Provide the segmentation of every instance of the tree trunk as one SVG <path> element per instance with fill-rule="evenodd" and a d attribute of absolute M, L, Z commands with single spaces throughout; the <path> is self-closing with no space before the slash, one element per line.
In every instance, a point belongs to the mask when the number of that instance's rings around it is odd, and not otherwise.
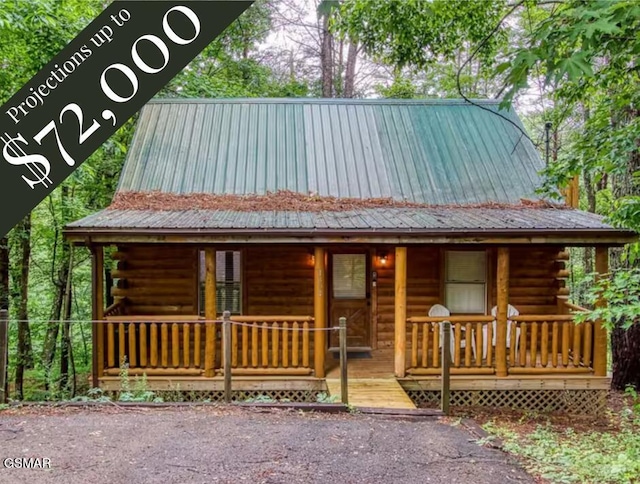
<path fill-rule="evenodd" d="M 24 375 L 25 369 L 33 367 L 30 332 L 28 320 L 28 288 L 30 259 L 31 225 L 31 214 L 29 213 L 22 221 L 16 229 L 20 240 L 19 246 L 21 250 L 20 269 L 18 276 L 18 282 L 20 297 L 17 316 L 18 320 L 18 336 L 16 358 L 15 389 L 17 399 L 22 400 L 24 396 Z"/>
<path fill-rule="evenodd" d="M 347 59 L 345 76 L 344 83 L 344 91 L 343 96 L 346 98 L 351 98 L 354 96 L 355 76 L 358 47 L 357 43 L 350 42 L 347 54 Z"/>
<path fill-rule="evenodd" d="M 8 237 L 5 236 L 0 239 L 0 309 L 9 309 L 9 245 Z"/>
<path fill-rule="evenodd" d="M 63 318 L 60 353 L 60 373 L 59 390 L 64 391 L 68 384 L 69 366 L 69 362 L 71 354 L 71 329 L 70 320 L 71 318 L 72 286 L 73 246 L 70 251 L 67 277 L 63 301 Z"/>
<path fill-rule="evenodd" d="M 321 60 L 322 82 L 322 98 L 329 98 L 333 97 L 333 36 L 329 30 L 329 13 L 322 16 L 322 29 Z"/>

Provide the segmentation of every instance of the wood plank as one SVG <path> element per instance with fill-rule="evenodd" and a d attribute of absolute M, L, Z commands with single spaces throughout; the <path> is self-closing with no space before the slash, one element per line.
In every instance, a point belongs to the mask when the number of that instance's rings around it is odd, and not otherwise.
<path fill-rule="evenodd" d="M 348 383 L 348 397 L 350 405 L 357 407 L 408 409 L 415 409 L 415 406 L 404 390 L 399 384 L 395 378 L 350 379 Z M 340 395 L 340 379 L 328 379 L 326 381 L 328 391 L 330 395 Z"/>

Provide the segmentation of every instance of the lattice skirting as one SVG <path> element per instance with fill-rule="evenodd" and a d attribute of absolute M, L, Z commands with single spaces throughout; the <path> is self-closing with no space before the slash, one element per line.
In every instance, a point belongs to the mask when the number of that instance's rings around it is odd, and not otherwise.
<path fill-rule="evenodd" d="M 241 390 L 232 392 L 232 398 L 234 402 L 259 401 L 274 401 L 299 403 L 316 402 L 319 394 L 324 392 L 314 390 Z M 160 398 L 165 402 L 199 402 L 224 403 L 224 392 L 215 390 L 214 391 L 200 390 L 189 391 L 175 390 L 169 390 L 165 391 L 153 391 L 154 396 Z M 118 400 L 119 396 L 119 392 L 111 391 L 105 393 L 113 399 Z"/>
<path fill-rule="evenodd" d="M 550 412 L 559 411 L 580 414 L 595 414 L 603 412 L 607 403 L 607 390 L 590 390 L 451 390 L 450 405 L 454 407 L 484 407 L 505 408 L 543 412 Z M 409 396 L 418 407 L 438 407 L 440 402 L 440 392 L 429 390 L 406 390 Z"/>

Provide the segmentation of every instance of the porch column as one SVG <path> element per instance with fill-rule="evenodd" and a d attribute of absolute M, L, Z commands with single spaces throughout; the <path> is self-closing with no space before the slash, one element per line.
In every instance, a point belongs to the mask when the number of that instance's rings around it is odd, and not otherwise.
<path fill-rule="evenodd" d="M 92 265 L 92 329 L 93 351 L 92 378 L 93 387 L 99 387 L 99 378 L 103 375 L 105 359 L 105 346 L 104 342 L 105 328 L 104 324 L 95 322 L 103 320 L 104 316 L 104 253 L 103 246 L 91 247 Z"/>
<path fill-rule="evenodd" d="M 496 343 L 495 356 L 496 354 L 496 375 L 499 377 L 507 377 L 507 332 L 508 328 L 507 320 L 509 293 L 509 248 L 505 247 L 500 247 L 497 251 L 497 290 Z M 510 343 L 515 344 L 515 342 Z"/>
<path fill-rule="evenodd" d="M 608 339 L 607 331 L 603 326 L 601 320 L 594 322 L 594 344 L 593 367 L 595 376 L 606 376 L 607 372 L 607 361 Z M 599 247 L 595 248 L 595 270 L 601 277 L 608 272 L 608 247 Z M 604 299 L 600 298 L 596 304 L 599 308 L 607 304 Z"/>
<path fill-rule="evenodd" d="M 327 327 L 326 313 L 327 311 L 327 294 L 325 249 L 317 246 L 314 253 L 314 327 L 318 329 L 323 329 Z M 320 330 L 314 332 L 314 369 L 315 377 L 320 378 L 325 378 L 326 331 Z"/>
<path fill-rule="evenodd" d="M 395 300 L 394 349 L 395 375 L 401 378 L 405 376 L 406 366 L 406 317 L 407 313 L 406 306 L 406 282 L 407 260 L 407 247 L 396 247 L 395 252 Z"/>
<path fill-rule="evenodd" d="M 213 377 L 215 373 L 215 364 L 216 326 L 214 322 L 217 316 L 216 311 L 216 251 L 214 247 L 205 248 L 205 318 L 207 321 L 205 324 L 206 328 L 205 333 L 205 354 L 204 371 L 205 377 Z"/>

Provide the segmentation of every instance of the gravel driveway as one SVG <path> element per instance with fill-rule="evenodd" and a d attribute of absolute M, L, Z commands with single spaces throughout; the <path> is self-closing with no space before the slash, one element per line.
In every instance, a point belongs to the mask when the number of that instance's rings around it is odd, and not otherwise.
<path fill-rule="evenodd" d="M 363 415 L 302 413 L 293 411 L 200 407 L 164 409 L 116 408 L 96 409 L 31 409 L 0 412 L 0 483 L 199 483 L 222 482 L 279 483 L 339 482 L 344 483 L 497 483 L 534 481 L 513 460 L 499 451 L 478 446 L 464 430 L 441 423 L 437 419 L 403 420 L 395 418 Z M 6 457 L 38 457 L 51 459 L 51 469 L 9 469 L 2 467 Z"/>

